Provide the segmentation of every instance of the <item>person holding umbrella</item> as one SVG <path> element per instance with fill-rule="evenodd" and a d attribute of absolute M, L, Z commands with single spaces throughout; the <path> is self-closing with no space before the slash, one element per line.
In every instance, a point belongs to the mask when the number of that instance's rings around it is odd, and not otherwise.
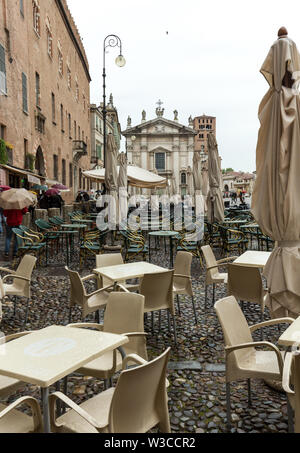
<path fill-rule="evenodd" d="M 22 223 L 23 219 L 23 215 L 28 212 L 28 207 L 34 203 L 34 197 L 31 193 L 24 189 L 12 189 L 5 192 L 1 193 L 0 198 L 0 206 L 4 211 L 3 213 L 6 218 L 6 232 L 5 253 L 5 257 L 8 257 L 12 238 L 13 236 L 13 228 L 18 228 Z M 14 250 L 13 252 L 15 258 L 18 250 L 18 245 L 15 237 L 14 246 Z"/>

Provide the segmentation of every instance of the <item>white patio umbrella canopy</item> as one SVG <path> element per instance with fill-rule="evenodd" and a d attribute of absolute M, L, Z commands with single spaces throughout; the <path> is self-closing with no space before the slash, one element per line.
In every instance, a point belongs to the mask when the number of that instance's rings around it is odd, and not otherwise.
<path fill-rule="evenodd" d="M 166 179 L 146 170 L 139 167 L 129 165 L 127 168 L 127 172 L 128 182 L 130 186 L 141 188 L 147 188 L 151 189 L 157 187 L 163 188 L 167 186 L 167 181 Z M 105 169 L 97 169 L 83 172 L 84 176 L 91 179 L 101 182 L 105 182 Z M 119 174 L 119 167 L 117 167 L 117 171 Z"/>

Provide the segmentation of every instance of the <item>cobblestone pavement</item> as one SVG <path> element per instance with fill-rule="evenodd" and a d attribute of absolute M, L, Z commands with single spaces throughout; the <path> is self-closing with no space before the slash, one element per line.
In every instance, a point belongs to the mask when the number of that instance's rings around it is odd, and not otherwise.
<path fill-rule="evenodd" d="M 158 356 L 166 347 L 171 346 L 172 350 L 168 377 L 170 382 L 169 395 L 169 403 L 172 432 L 183 433 L 219 433 L 226 432 L 226 411 L 224 365 L 224 352 L 222 332 L 212 305 L 212 291 L 209 289 L 209 309 L 204 309 L 204 281 L 205 271 L 200 265 L 199 261 L 194 257 L 192 269 L 193 281 L 199 323 L 196 327 L 190 298 L 181 297 L 181 317 L 177 312 L 178 348 L 175 347 L 173 332 L 169 333 L 168 328 L 167 316 L 163 315 L 161 328 L 158 332 L 158 319 L 155 318 L 154 333 L 151 332 L 150 317 L 144 328 L 149 333 L 148 342 L 149 359 Z M 285 395 L 270 388 L 261 380 L 253 380 L 252 385 L 252 407 L 248 407 L 247 387 L 246 382 L 232 383 L 232 403 L 233 425 L 232 432 L 270 433 L 287 432 L 287 412 Z M 48 268 L 39 268 L 34 271 L 28 324 L 25 329 L 39 329 L 53 324 L 64 325 L 68 323 L 69 282 L 62 265 L 66 257 L 55 255 Z M 91 378 L 74 375 L 69 379 L 68 392 L 74 401 L 80 402 L 103 389 L 103 383 Z M 13 313 L 13 304 L 8 299 L 3 305 L 3 318 L 0 330 L 7 334 L 22 330 L 25 308 L 23 301 L 18 301 L 16 317 Z M 260 313 L 258 307 L 247 304 L 244 311 L 250 324 L 260 322 Z M 163 246 L 151 254 L 152 262 L 168 268 L 168 261 Z M 10 397 L 9 401 L 15 400 L 17 396 L 28 394 L 40 397 L 39 389 L 33 386 L 28 386 Z M 279 333 L 276 326 L 265 331 L 265 338 L 275 343 Z M 226 296 L 226 291 L 223 285 L 219 285 L 216 292 L 216 300 Z M 72 322 L 81 321 L 80 310 L 73 310 Z M 90 260 L 83 274 L 90 273 L 94 266 L 94 261 Z M 78 270 L 78 253 L 70 267 Z M 10 262 L 2 261 L 0 265 L 10 266 Z M 94 320 L 91 316 L 86 320 Z"/>

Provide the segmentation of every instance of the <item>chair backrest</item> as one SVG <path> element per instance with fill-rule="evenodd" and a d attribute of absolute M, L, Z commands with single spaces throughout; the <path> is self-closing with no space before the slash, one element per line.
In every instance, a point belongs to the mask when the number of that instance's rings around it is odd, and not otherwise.
<path fill-rule="evenodd" d="M 37 260 L 38 259 L 34 256 L 30 255 L 24 255 L 16 271 L 16 275 L 27 278 L 31 280 L 33 270 L 36 264 Z M 30 286 L 30 282 L 23 281 L 18 279 L 14 279 L 14 286 L 19 289 L 24 291 L 24 296 L 29 298 L 29 294 L 28 294 Z"/>
<path fill-rule="evenodd" d="M 145 274 L 142 280 L 139 293 L 145 296 L 145 311 L 147 312 L 159 310 L 164 309 L 170 309 L 173 316 L 175 313 L 173 299 L 173 277 L 174 271 L 168 271 L 166 272 L 149 274 Z"/>
<path fill-rule="evenodd" d="M 133 332 L 144 332 L 144 296 L 139 294 L 131 293 L 114 292 L 110 293 L 106 308 L 104 318 L 104 327 L 103 331 L 117 334 L 121 334 Z M 143 337 L 138 337 L 129 339 L 129 342 L 124 347 L 126 354 L 130 354 L 135 353 L 147 360 L 147 354 L 145 338 Z"/>
<path fill-rule="evenodd" d="M 115 253 L 117 254 L 106 254 L 96 255 L 96 268 L 99 268 L 112 266 L 117 265 L 124 264 L 124 262 L 121 254 L 119 253 Z M 112 282 L 108 279 L 104 277 L 101 278 L 102 282 L 102 286 L 104 287 L 110 285 Z"/>
<path fill-rule="evenodd" d="M 201 248 L 206 264 L 207 268 L 209 268 L 213 266 L 217 266 L 217 262 L 214 254 L 212 248 L 208 245 L 204 246 L 201 247 Z M 207 270 L 207 275 L 212 277 L 218 273 L 218 268 L 216 267 L 213 269 L 211 269 Z"/>
<path fill-rule="evenodd" d="M 193 254 L 189 252 L 179 251 L 176 256 L 175 262 L 174 273 L 191 277 L 191 268 L 193 256 Z M 174 277 L 174 283 L 177 283 L 179 286 L 186 287 L 189 283 L 187 279 L 175 276 Z"/>
<path fill-rule="evenodd" d="M 234 264 L 229 264 L 228 267 L 228 294 L 233 296 L 238 300 L 251 302 L 261 304 L 263 299 L 263 287 L 262 278 L 259 269 L 254 267 L 242 265 Z"/>
<path fill-rule="evenodd" d="M 79 305 L 82 307 L 84 306 L 86 293 L 85 290 L 83 283 L 78 272 L 74 271 L 71 271 L 68 267 L 64 267 L 68 273 L 70 280 L 71 287 L 70 298 L 70 306 Z"/>
<path fill-rule="evenodd" d="M 248 324 L 244 315 L 236 300 L 233 296 L 232 296 L 219 300 L 215 305 L 215 309 L 220 323 L 222 327 L 226 347 L 227 346 L 232 346 L 245 343 L 252 343 L 253 341 L 251 333 Z M 254 348 L 245 348 L 247 349 L 238 350 L 233 352 L 229 355 L 231 362 L 234 361 L 237 366 L 240 359 L 248 353 L 255 352 Z"/>
<path fill-rule="evenodd" d="M 169 421 L 166 386 L 166 373 L 170 352 L 170 348 L 159 357 L 154 360 L 136 368 L 130 369 L 122 372 L 120 376 L 112 399 L 109 415 L 109 431 L 115 433 L 144 433 L 148 431 L 159 423 L 163 426 L 166 431 L 169 426 Z"/>

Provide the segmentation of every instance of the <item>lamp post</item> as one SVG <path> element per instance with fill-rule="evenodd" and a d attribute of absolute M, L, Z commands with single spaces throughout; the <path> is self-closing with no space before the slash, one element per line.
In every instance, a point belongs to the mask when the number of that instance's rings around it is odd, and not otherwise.
<path fill-rule="evenodd" d="M 106 37 L 104 41 L 103 54 L 103 107 L 102 111 L 103 115 L 104 137 L 104 169 L 106 166 L 106 139 L 107 135 L 106 126 L 107 108 L 106 103 L 106 52 L 107 48 L 112 47 L 119 47 L 120 51 L 119 55 L 115 61 L 117 66 L 124 67 L 126 63 L 126 61 L 122 54 L 122 43 L 119 37 L 116 35 L 111 34 Z"/>

